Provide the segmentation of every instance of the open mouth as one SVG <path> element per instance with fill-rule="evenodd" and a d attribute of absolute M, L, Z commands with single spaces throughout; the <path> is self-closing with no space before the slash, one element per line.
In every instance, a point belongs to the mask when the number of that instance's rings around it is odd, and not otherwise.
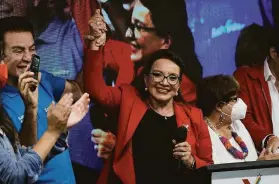
<path fill-rule="evenodd" d="M 137 44 L 133 42 L 130 43 L 132 50 L 133 51 L 135 51 L 141 49 L 141 47 Z"/>
<path fill-rule="evenodd" d="M 24 71 L 24 72 L 29 70 L 30 66 L 25 66 L 21 65 L 23 66 L 17 66 L 18 69 L 22 71 Z"/>

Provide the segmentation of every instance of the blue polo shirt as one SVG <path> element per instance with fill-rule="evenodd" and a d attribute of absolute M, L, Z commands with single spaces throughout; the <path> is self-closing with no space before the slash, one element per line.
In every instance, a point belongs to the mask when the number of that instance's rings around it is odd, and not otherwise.
<path fill-rule="evenodd" d="M 38 110 L 37 120 L 38 122 L 37 134 L 39 139 L 47 129 L 48 125 L 47 120 L 47 111 L 49 106 L 53 101 L 57 102 L 61 97 L 63 93 L 65 86 L 65 79 L 60 78 L 46 72 L 42 72 L 41 81 L 39 85 Z M 35 183 L 56 184 L 71 184 L 75 183 L 75 180 L 68 149 L 67 150 L 57 155 L 47 162 L 39 178 L 39 180 Z M 14 86 L 6 85 L 3 89 L 1 96 L 2 103 L 4 108 L 8 114 L 12 121 L 18 132 L 20 132 L 24 118 L 24 114 L 25 108 L 24 104 L 19 92 Z"/>

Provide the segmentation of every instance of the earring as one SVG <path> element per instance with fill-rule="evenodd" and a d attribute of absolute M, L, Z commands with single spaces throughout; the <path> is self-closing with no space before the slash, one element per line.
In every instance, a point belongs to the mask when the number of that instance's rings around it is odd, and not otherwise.
<path fill-rule="evenodd" d="M 220 123 L 216 126 L 220 126 L 223 122 L 224 118 L 224 116 L 222 112 L 219 119 Z"/>
<path fill-rule="evenodd" d="M 178 92 L 176 92 L 176 96 L 178 96 Z"/>
<path fill-rule="evenodd" d="M 145 87 L 145 91 L 148 91 L 148 89 L 149 88 Z"/>

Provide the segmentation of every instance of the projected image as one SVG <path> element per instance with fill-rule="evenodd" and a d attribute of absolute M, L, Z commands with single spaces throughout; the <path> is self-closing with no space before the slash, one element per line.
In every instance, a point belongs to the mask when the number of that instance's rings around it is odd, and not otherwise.
<path fill-rule="evenodd" d="M 196 51 L 203 66 L 204 76 L 213 75 L 218 73 L 231 74 L 235 70 L 234 57 L 235 47 L 239 32 L 242 29 L 246 26 L 254 22 L 255 23 L 262 24 L 262 20 L 257 0 L 246 0 L 244 4 L 242 0 L 214 0 L 210 1 L 198 0 L 187 0 L 188 25 L 190 27 L 195 39 Z"/>

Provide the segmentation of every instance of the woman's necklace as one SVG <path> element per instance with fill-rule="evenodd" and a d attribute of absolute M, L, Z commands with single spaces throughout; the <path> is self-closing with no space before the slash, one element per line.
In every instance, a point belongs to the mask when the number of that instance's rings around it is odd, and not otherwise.
<path fill-rule="evenodd" d="M 232 137 L 233 137 L 236 142 L 237 142 L 240 147 L 242 151 L 242 152 L 238 150 L 233 146 L 231 144 L 229 140 L 225 137 L 220 135 L 217 131 L 216 127 L 212 125 L 212 124 L 208 118 L 206 117 L 204 118 L 208 125 L 218 136 L 220 140 L 229 153 L 237 159 L 243 159 L 247 157 L 248 153 L 248 149 L 246 145 L 242 139 L 241 138 L 237 133 L 231 130 Z"/>
<path fill-rule="evenodd" d="M 168 118 L 169 117 L 165 116 L 162 115 L 153 108 L 152 108 L 150 104 L 148 103 L 149 108 L 153 110 L 155 112 L 161 116 L 163 116 L 166 121 Z"/>

